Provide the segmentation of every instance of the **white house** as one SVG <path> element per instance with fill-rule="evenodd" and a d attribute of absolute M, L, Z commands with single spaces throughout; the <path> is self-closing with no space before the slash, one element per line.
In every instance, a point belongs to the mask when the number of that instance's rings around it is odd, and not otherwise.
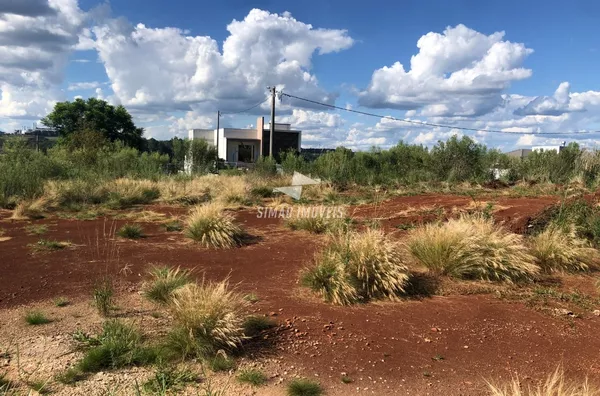
<path fill-rule="evenodd" d="M 262 156 L 269 156 L 270 124 L 264 124 L 264 117 L 259 117 L 257 121 L 257 125 L 255 129 L 222 128 L 218 130 L 202 129 L 195 129 L 189 130 L 189 139 L 203 139 L 213 146 L 217 147 L 218 157 L 232 163 L 252 163 Z M 301 148 L 301 131 L 292 129 L 290 124 L 285 124 L 275 123 L 273 151 L 276 156 L 283 151 L 294 150 L 299 152 Z"/>
<path fill-rule="evenodd" d="M 537 152 L 541 152 L 554 151 L 558 153 L 560 153 L 566 146 L 566 142 L 563 141 L 561 145 L 557 145 L 539 146 L 534 146 L 532 147 L 532 151 Z"/>

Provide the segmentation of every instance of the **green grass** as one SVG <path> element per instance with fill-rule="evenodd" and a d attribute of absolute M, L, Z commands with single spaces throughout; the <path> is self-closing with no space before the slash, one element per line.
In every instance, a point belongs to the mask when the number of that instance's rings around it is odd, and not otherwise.
<path fill-rule="evenodd" d="M 70 302 L 67 298 L 63 297 L 58 297 L 54 299 L 53 302 L 56 307 L 64 307 L 70 304 Z"/>
<path fill-rule="evenodd" d="M 175 220 L 164 223 L 163 226 L 167 232 L 179 232 L 183 230 L 183 225 L 180 221 L 176 220 Z"/>
<path fill-rule="evenodd" d="M 26 381 L 29 388 L 41 395 L 49 394 L 53 392 L 50 386 L 50 381 L 49 379 L 45 380 L 37 379 L 30 379 Z"/>
<path fill-rule="evenodd" d="M 142 387 L 145 393 L 152 395 L 165 395 L 172 391 L 177 391 L 183 389 L 187 383 L 198 381 L 198 376 L 194 374 L 191 370 L 185 369 L 181 369 L 164 365 L 160 365 L 156 370 L 154 376 L 145 382 Z"/>
<path fill-rule="evenodd" d="M 245 301 L 246 301 L 253 304 L 259 301 L 260 300 L 258 296 L 254 293 L 251 293 L 247 294 L 243 297 Z"/>
<path fill-rule="evenodd" d="M 123 238 L 130 239 L 138 239 L 143 237 L 144 236 L 142 227 L 140 225 L 134 224 L 125 224 L 117 231 L 117 235 Z"/>
<path fill-rule="evenodd" d="M 45 234 L 48 230 L 48 226 L 44 225 L 31 225 L 24 227 L 24 228 L 28 235 L 41 235 Z"/>
<path fill-rule="evenodd" d="M 222 355 L 223 354 L 218 354 L 211 358 L 207 359 L 207 363 L 210 368 L 213 372 L 230 371 L 235 367 L 235 361 L 232 359 Z"/>
<path fill-rule="evenodd" d="M 79 368 L 75 366 L 76 367 L 71 367 L 55 375 L 55 380 L 63 384 L 68 385 L 72 385 L 79 381 L 83 380 L 83 379 L 87 378 L 88 374 L 82 372 Z"/>
<path fill-rule="evenodd" d="M 253 337 L 258 335 L 262 332 L 276 326 L 275 320 L 264 316 L 258 316 L 254 315 L 246 318 L 243 324 L 244 334 L 249 337 Z"/>
<path fill-rule="evenodd" d="M 65 248 L 71 244 L 68 242 L 64 242 L 53 240 L 40 239 L 36 244 L 32 244 L 28 245 L 34 252 L 47 251 L 54 251 L 61 250 Z"/>
<path fill-rule="evenodd" d="M 171 299 L 173 292 L 186 284 L 191 282 L 190 271 L 178 268 L 160 267 L 153 267 L 149 272 L 148 280 L 142 285 L 143 294 L 147 299 L 160 304 L 167 304 Z"/>
<path fill-rule="evenodd" d="M 259 386 L 264 385 L 267 381 L 267 376 L 261 371 L 257 369 L 246 369 L 240 371 L 237 376 L 237 380 L 241 383 L 247 383 L 254 386 Z"/>
<path fill-rule="evenodd" d="M 113 300 L 114 294 L 114 287 L 111 279 L 105 278 L 96 282 L 93 288 L 92 296 L 93 300 L 93 304 L 102 316 L 108 316 L 114 304 Z"/>
<path fill-rule="evenodd" d="M 30 325 L 41 325 L 46 324 L 51 322 L 51 321 L 42 311 L 36 310 L 31 310 L 33 311 L 28 311 L 25 315 L 24 320 Z"/>
<path fill-rule="evenodd" d="M 352 378 L 346 375 L 343 375 L 341 378 L 341 382 L 345 384 L 349 384 L 353 382 Z"/>
<path fill-rule="evenodd" d="M 317 382 L 307 379 L 295 379 L 288 384 L 287 389 L 287 396 L 319 396 L 324 394 L 324 391 L 321 385 Z"/>

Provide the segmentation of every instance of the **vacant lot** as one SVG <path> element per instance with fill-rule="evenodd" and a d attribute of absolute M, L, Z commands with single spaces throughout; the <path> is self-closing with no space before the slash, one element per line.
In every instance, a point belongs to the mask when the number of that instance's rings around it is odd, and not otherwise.
<path fill-rule="evenodd" d="M 141 297 L 142 282 L 151 266 L 167 266 L 193 270 L 193 276 L 216 282 L 228 278 L 242 295 L 252 296 L 246 310 L 255 315 L 271 318 L 278 324 L 246 344 L 233 369 L 212 373 L 201 368 L 197 362 L 188 365 L 199 373 L 197 383 L 181 387 L 192 394 L 209 394 L 209 386 L 228 394 L 280 395 L 286 393 L 286 385 L 297 376 L 318 381 L 330 395 L 360 394 L 461 395 L 489 394 L 487 382 L 502 383 L 518 375 L 523 385 L 536 384 L 562 364 L 567 378 L 600 378 L 600 336 L 600 296 L 595 273 L 551 274 L 534 283 L 517 285 L 438 278 L 416 271 L 414 292 L 395 301 L 377 301 L 349 306 L 328 304 L 299 284 L 300 274 L 328 239 L 327 235 L 291 230 L 281 218 L 257 218 L 257 209 L 247 208 L 229 211 L 251 237 L 243 246 L 230 249 L 211 249 L 192 242 L 179 230 L 168 230 L 165 222 L 183 221 L 190 208 L 182 206 L 146 205 L 126 211 L 117 211 L 89 220 L 75 220 L 56 215 L 37 220 L 10 220 L 11 211 L 0 212 L 0 373 L 23 386 L 41 381 L 56 394 L 133 394 L 136 381 L 140 384 L 154 376 L 152 367 L 130 367 L 120 370 L 103 370 L 73 385 L 63 385 L 53 378 L 77 360 L 82 352 L 73 347 L 72 335 L 76 330 L 97 335 L 104 319 L 91 305 L 91 291 L 100 279 L 110 278 L 116 286 L 115 307 L 109 315 L 137 324 L 147 338 L 165 335 L 171 314 Z M 377 222 L 393 240 L 403 244 L 412 228 L 424 223 L 455 217 L 465 212 L 482 211 L 515 233 L 523 234 L 543 210 L 559 201 L 559 197 L 493 197 L 473 199 L 467 196 L 427 194 L 395 197 L 375 204 L 351 206 L 346 209 L 359 228 Z M 259 368 L 266 376 L 266 384 L 259 388 L 238 382 L 236 374 L 250 367 Z M 32 327 L 22 318 L 33 310 L 43 311 L 50 323 Z M 136 223 L 144 232 L 139 239 L 116 236 L 123 225 Z"/>

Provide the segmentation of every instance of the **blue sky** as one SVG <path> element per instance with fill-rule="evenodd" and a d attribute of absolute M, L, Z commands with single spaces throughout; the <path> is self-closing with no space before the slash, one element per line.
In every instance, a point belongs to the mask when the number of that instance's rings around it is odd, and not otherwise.
<path fill-rule="evenodd" d="M 304 145 L 318 147 L 346 146 L 356 149 L 393 145 L 399 140 L 428 145 L 462 132 L 489 146 L 508 149 L 567 140 L 595 147 L 600 134 L 572 134 L 578 132 L 600 129 L 600 80 L 595 76 L 600 53 L 600 41 L 596 32 L 600 5 L 593 1 L 502 1 L 368 1 L 224 1 L 211 3 L 181 0 L 162 1 L 116 0 L 106 3 L 93 0 L 22 0 L 21 7 L 0 4 L 0 130 L 7 131 L 39 120 L 58 101 L 94 96 L 126 106 L 151 137 L 162 139 L 185 135 L 187 129 L 214 127 L 216 110 L 237 111 L 264 100 L 267 85 L 275 84 L 285 92 L 341 106 L 396 117 L 481 130 L 476 132 L 418 126 L 286 101 L 278 104 L 278 121 L 289 122 L 305 131 Z M 268 102 L 251 114 L 223 117 L 222 124 L 241 127 L 253 124 L 259 115 L 268 115 Z M 502 130 L 507 134 L 486 134 L 485 129 Z M 568 133 L 554 136 L 539 135 L 535 132 Z M 27 34 L 31 26 L 38 26 L 37 35 Z"/>

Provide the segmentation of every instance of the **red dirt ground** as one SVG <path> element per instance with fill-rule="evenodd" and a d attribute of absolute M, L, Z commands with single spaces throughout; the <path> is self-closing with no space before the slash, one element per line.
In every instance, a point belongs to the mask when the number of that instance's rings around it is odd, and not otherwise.
<path fill-rule="evenodd" d="M 568 375 L 600 378 L 599 339 L 600 318 L 595 317 L 566 320 L 541 314 L 519 302 L 511 302 L 488 295 L 451 296 L 349 307 L 337 307 L 322 302 L 297 284 L 299 271 L 308 264 L 324 239 L 305 233 L 286 230 L 278 219 L 257 219 L 255 211 L 245 210 L 235 215 L 250 233 L 260 238 L 255 244 L 232 250 L 208 250 L 190 243 L 179 233 L 168 233 L 155 223 L 142 223 L 147 237 L 134 241 L 111 238 L 109 230 L 124 224 L 123 220 L 104 220 L 82 221 L 58 219 L 45 219 L 28 222 L 7 220 L 8 212 L 0 213 L 0 226 L 11 239 L 0 243 L 0 309 L 61 296 L 86 299 L 94 281 L 105 275 L 118 274 L 124 293 L 137 291 L 142 277 L 149 265 L 158 264 L 195 268 L 211 279 L 222 279 L 227 276 L 243 291 L 256 293 L 261 299 L 254 307 L 260 312 L 274 315 L 281 325 L 286 325 L 274 352 L 300 373 L 311 377 L 315 375 L 328 386 L 331 394 L 346 394 L 360 389 L 362 394 L 461 395 L 485 395 L 485 380 L 506 380 L 516 373 L 527 382 L 544 377 L 562 362 Z M 409 208 L 439 206 L 448 214 L 454 207 L 467 207 L 472 199 L 460 196 L 427 195 L 395 198 L 376 208 L 369 206 L 359 207 L 353 212 L 356 217 L 384 217 L 387 227 L 395 227 L 411 216 L 396 215 Z M 557 200 L 553 197 L 532 198 L 497 198 L 496 220 L 507 222 L 515 231 L 523 230 L 529 218 Z M 61 251 L 32 253 L 28 245 L 36 243 L 41 237 L 27 235 L 23 227 L 29 224 L 47 224 L 50 230 L 43 238 L 70 242 L 74 245 Z M 155 206 L 147 209 L 174 215 L 182 215 L 185 209 Z M 341 373 L 345 373 L 355 381 L 350 385 L 340 384 Z"/>

